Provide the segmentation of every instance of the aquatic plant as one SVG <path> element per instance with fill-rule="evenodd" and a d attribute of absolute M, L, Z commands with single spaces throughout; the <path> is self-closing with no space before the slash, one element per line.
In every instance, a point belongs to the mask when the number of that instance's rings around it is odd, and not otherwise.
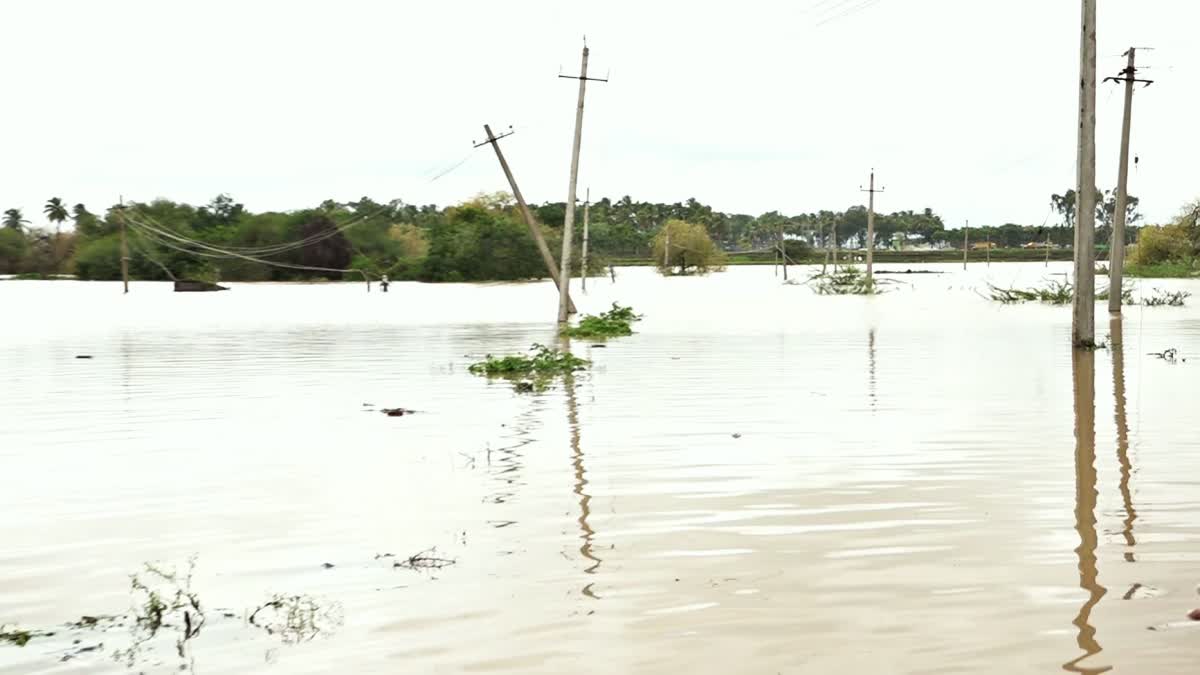
<path fill-rule="evenodd" d="M 492 377 L 552 376 L 566 374 L 585 369 L 591 363 L 568 352 L 553 349 L 537 343 L 530 347 L 531 355 L 513 355 L 501 357 L 487 355 L 483 361 L 472 364 L 469 368 L 470 373 Z"/>
<path fill-rule="evenodd" d="M 1142 298 L 1141 305 L 1148 307 L 1165 306 L 1180 307 L 1184 306 L 1186 298 L 1190 297 L 1192 293 L 1185 291 L 1176 291 L 1172 292 L 1161 289 L 1155 289 L 1154 295 Z"/>
<path fill-rule="evenodd" d="M 269 600 L 252 611 L 247 618 L 247 623 L 263 630 L 269 635 L 279 638 L 284 644 L 292 645 L 310 641 L 341 626 L 344 619 L 341 605 L 337 603 L 326 605 L 309 595 L 285 595 L 275 594 Z"/>
<path fill-rule="evenodd" d="M 560 331 L 560 335 L 573 338 L 596 339 L 625 336 L 633 334 L 631 323 L 641 320 L 642 316 L 635 314 L 631 307 L 624 307 L 614 302 L 611 310 L 597 315 L 584 315 L 576 326 L 565 326 Z"/>
<path fill-rule="evenodd" d="M 876 295 L 884 292 L 881 286 L 884 282 L 871 279 L 858 268 L 853 266 L 848 266 L 828 274 L 819 274 L 809 279 L 806 283 L 812 287 L 817 294 L 824 295 Z"/>
<path fill-rule="evenodd" d="M 4 626 L 0 624 L 0 643 L 9 643 L 19 647 L 24 647 L 36 634 L 30 631 L 17 628 L 8 629 Z"/>
<path fill-rule="evenodd" d="M 1005 304 L 1014 304 L 1034 301 L 1055 305 L 1066 305 L 1072 302 L 1074 290 L 1073 284 L 1068 281 L 1047 280 L 1043 286 L 1024 288 L 1004 288 L 989 284 L 989 299 Z M 1121 295 L 1123 304 L 1129 305 L 1137 304 L 1132 295 L 1133 288 L 1123 284 Z M 1110 290 L 1106 288 L 1096 294 L 1096 301 L 1108 300 L 1110 294 Z"/>

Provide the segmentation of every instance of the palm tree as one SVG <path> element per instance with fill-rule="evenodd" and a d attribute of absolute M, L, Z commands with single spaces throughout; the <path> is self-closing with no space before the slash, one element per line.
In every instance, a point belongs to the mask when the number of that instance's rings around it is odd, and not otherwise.
<path fill-rule="evenodd" d="M 23 218 L 23 215 L 20 209 L 12 208 L 14 209 L 9 209 L 4 212 L 3 225 L 7 228 L 18 230 L 18 231 L 22 229 L 22 225 L 29 222 Z"/>
<path fill-rule="evenodd" d="M 56 224 L 56 237 L 63 222 L 67 219 L 69 214 L 67 209 L 61 198 L 55 197 L 48 200 L 43 211 L 48 220 Z"/>

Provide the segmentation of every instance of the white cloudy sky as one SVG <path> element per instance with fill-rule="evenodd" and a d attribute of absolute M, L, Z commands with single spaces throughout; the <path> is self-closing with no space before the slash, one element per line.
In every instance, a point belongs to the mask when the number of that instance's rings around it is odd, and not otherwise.
<path fill-rule="evenodd" d="M 528 199 L 565 200 L 576 86 L 555 75 L 577 69 L 582 35 L 588 36 L 593 74 L 613 79 L 589 88 L 581 176 L 593 195 L 673 202 L 693 196 L 722 210 L 753 213 L 840 209 L 862 200 L 858 188 L 874 165 L 886 190 L 880 210 L 934 208 L 951 223 L 1044 222 L 1049 194 L 1073 185 L 1079 0 L 818 0 L 722 2 L 460 2 L 224 0 L 16 0 L 0 3 L 3 115 L 0 127 L 0 208 L 21 207 L 38 224 L 43 201 L 53 195 L 101 209 L 122 195 L 142 201 L 159 195 L 198 204 L 227 191 L 254 210 L 299 208 L 332 199 L 373 198 L 444 204 L 507 186 L 488 148 L 471 151 L 484 122 L 519 132 L 503 143 Z M 1118 73 L 1128 45 L 1157 47 L 1142 55 L 1157 83 L 1136 96 L 1133 149 L 1141 161 L 1130 182 L 1150 221 L 1165 219 L 1200 194 L 1196 129 L 1200 98 L 1200 3 L 1193 0 L 1099 0 L 1100 76 Z M 1121 94 L 1111 83 L 1099 89 L 1100 186 L 1115 185 Z M 468 162 L 436 181 L 429 178 L 466 157 Z"/>

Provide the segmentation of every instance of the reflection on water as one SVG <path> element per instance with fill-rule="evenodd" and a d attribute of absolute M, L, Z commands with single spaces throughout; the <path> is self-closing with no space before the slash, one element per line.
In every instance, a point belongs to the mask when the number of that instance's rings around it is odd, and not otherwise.
<path fill-rule="evenodd" d="M 876 371 L 876 352 L 875 345 L 876 329 L 872 326 L 868 332 L 868 393 L 871 411 L 875 411 L 877 402 Z"/>
<path fill-rule="evenodd" d="M 578 522 L 582 543 L 579 550 L 583 558 L 592 563 L 583 569 L 586 574 L 595 574 L 601 564 L 601 560 L 593 554 L 594 531 L 589 522 L 591 496 L 586 492 L 587 480 L 581 441 L 581 429 L 576 391 L 577 385 L 575 373 L 568 373 L 563 379 L 567 409 L 567 419 L 570 436 L 570 446 L 572 453 L 572 463 L 574 470 L 574 492 L 578 500 L 579 510 Z M 582 588 L 582 594 L 593 599 L 599 599 L 593 589 L 595 582 L 590 580 Z M 570 340 L 564 340 L 563 349 L 570 351 Z"/>
<path fill-rule="evenodd" d="M 1110 350 L 1112 355 L 1113 373 L 1114 419 L 1117 433 L 1116 440 L 1116 448 L 1120 474 L 1119 485 L 1125 517 L 1122 522 L 1122 533 L 1125 543 L 1124 559 L 1128 562 L 1136 562 L 1134 549 L 1136 542 L 1134 534 L 1134 523 L 1137 518 L 1131 487 L 1131 481 L 1133 470 L 1129 454 L 1129 431 L 1126 407 L 1124 340 L 1122 317 L 1118 314 L 1110 317 Z"/>
<path fill-rule="evenodd" d="M 1111 351 L 1069 357 L 1070 309 L 1037 305 L 1003 307 L 979 298 L 978 288 L 1036 285 L 1048 274 L 1040 262 L 911 276 L 911 289 L 870 298 L 817 296 L 803 286 L 783 286 L 766 268 L 737 268 L 705 278 L 660 278 L 653 270 L 623 269 L 618 286 L 595 278 L 581 312 L 628 304 L 645 316 L 632 337 L 571 346 L 595 366 L 543 391 L 520 393 L 465 372 L 482 354 L 513 354 L 557 340 L 546 306 L 550 284 L 398 284 L 386 295 L 340 285 L 237 284 L 225 294 L 173 294 L 166 285 L 136 284 L 128 297 L 101 284 L 3 282 L 0 300 L 11 320 L 0 332 L 0 623 L 43 632 L 85 615 L 129 615 L 129 574 L 147 560 L 183 560 L 198 552 L 206 622 L 186 648 L 202 673 L 260 672 L 265 648 L 277 672 L 708 673 L 751 672 L 1024 673 L 1067 670 L 1166 673 L 1194 671 L 1195 644 L 1145 627 L 1172 626 L 1190 609 L 1200 550 L 1200 439 L 1194 432 L 1194 362 L 1168 364 L 1143 355 L 1169 347 L 1200 353 L 1200 305 L 1139 312 L 1114 325 Z M 38 637 L 23 649 L 0 645 L 0 675 L 63 673 L 56 644 Z M 82 672 L 125 673 L 110 656 L 118 640 L 95 652 L 100 633 L 80 644 L 70 666 Z M 433 548 L 456 564 L 422 575 L 372 556 Z M 344 610 L 344 630 L 318 622 L 304 596 Z M 164 664 L 179 665 L 174 635 L 160 631 L 155 648 Z M 362 403 L 422 411 L 396 419 L 365 411 Z M 1197 293 L 1200 281 L 1137 282 Z"/>
<path fill-rule="evenodd" d="M 1075 551 L 1078 557 L 1079 585 L 1088 595 L 1072 623 L 1077 627 L 1077 644 L 1085 653 L 1063 666 L 1068 671 L 1093 674 L 1105 672 L 1112 667 L 1090 667 L 1080 664 L 1086 659 L 1100 653 L 1102 648 L 1096 637 L 1097 630 L 1090 622 L 1092 610 L 1106 593 L 1106 588 L 1098 582 L 1097 548 L 1098 538 L 1095 513 L 1098 497 L 1095 443 L 1095 355 L 1094 351 L 1077 349 L 1072 351 L 1072 367 L 1074 394 L 1076 484 L 1075 489 L 1075 525 L 1080 542 Z"/>

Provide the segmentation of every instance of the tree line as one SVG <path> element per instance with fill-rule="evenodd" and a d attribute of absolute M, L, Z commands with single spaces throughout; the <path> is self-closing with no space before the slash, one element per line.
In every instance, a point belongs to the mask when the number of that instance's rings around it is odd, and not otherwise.
<path fill-rule="evenodd" d="M 343 273 L 297 269 L 303 267 L 360 271 L 373 276 L 430 281 L 516 280 L 547 277 L 545 268 L 527 227 L 509 194 L 495 192 L 449 207 L 361 199 L 349 202 L 325 201 L 313 208 L 296 211 L 253 213 L 224 193 L 200 207 L 164 199 L 111 206 L 97 213 L 79 203 L 69 208 L 61 198 L 50 198 L 42 211 L 47 225 L 35 228 L 19 209 L 6 210 L 0 223 L 0 274 L 74 274 L 83 279 L 116 279 L 120 277 L 120 221 L 126 219 L 132 277 L 141 279 L 210 278 L 255 281 L 343 277 Z M 774 249 L 781 234 L 792 245 L 860 247 L 865 243 L 867 208 L 857 204 L 846 209 L 787 215 L 775 211 L 754 215 L 721 212 L 694 199 L 673 203 L 642 202 L 626 196 L 616 200 L 605 198 L 590 204 L 590 249 L 594 266 L 613 259 L 649 258 L 663 250 L 659 235 L 670 220 L 701 227 L 718 249 L 730 253 Z M 875 214 L 877 248 L 906 248 L 916 246 L 962 246 L 962 228 L 949 228 L 932 209 Z M 1075 213 L 1073 189 L 1050 197 L 1057 221 L 1043 225 L 1004 224 L 969 228 L 972 243 L 988 239 L 998 246 L 1013 247 L 1050 240 L 1056 246 L 1071 246 Z M 551 250 L 559 251 L 566 206 L 561 201 L 530 205 Z M 1106 243 L 1116 199 L 1108 191 L 1097 200 L 1098 242 Z M 1136 197 L 1129 200 L 1130 225 L 1139 220 Z M 1131 242 L 1136 238 L 1137 226 L 1126 228 Z M 290 243 L 310 240 L 310 245 L 288 248 Z"/>

